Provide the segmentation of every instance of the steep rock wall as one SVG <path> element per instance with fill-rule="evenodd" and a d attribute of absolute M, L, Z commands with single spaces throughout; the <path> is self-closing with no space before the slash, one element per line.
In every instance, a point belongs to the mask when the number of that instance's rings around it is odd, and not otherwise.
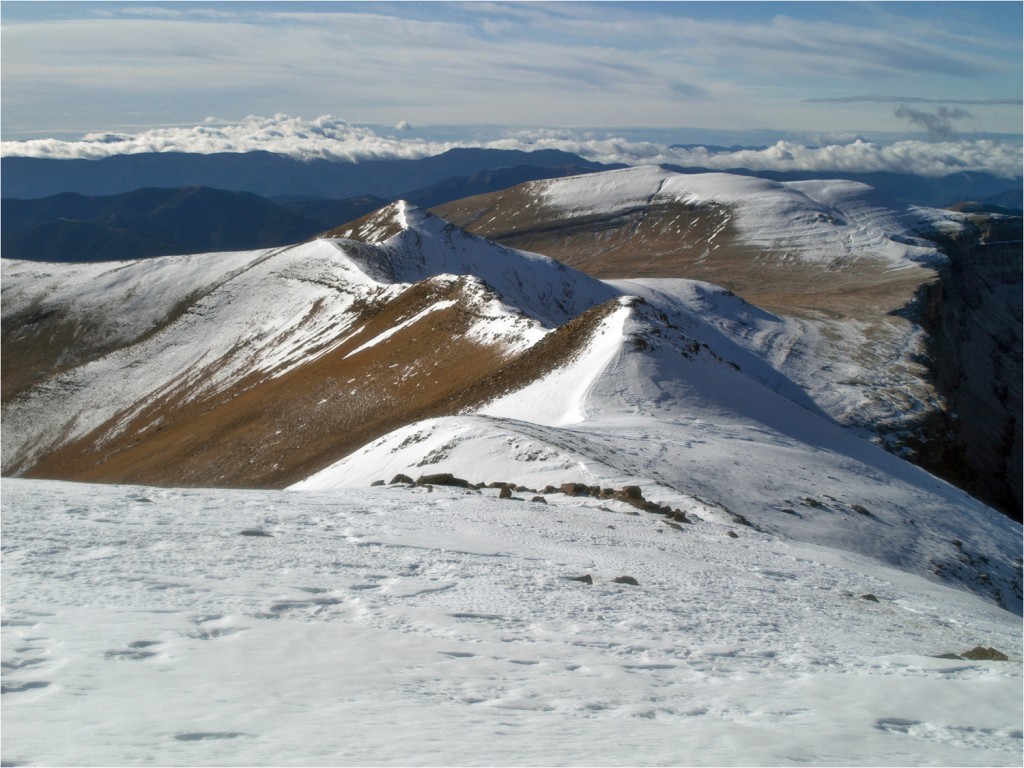
<path fill-rule="evenodd" d="M 933 455 L 943 473 L 989 504 L 996 506 L 1017 519 L 1021 519 L 1022 493 L 1022 302 L 1022 218 L 978 215 L 964 232 L 941 243 L 950 263 L 939 270 L 939 280 L 923 287 L 920 297 L 921 321 L 929 333 L 929 363 L 938 389 L 947 400 L 950 414 L 950 441 Z"/>

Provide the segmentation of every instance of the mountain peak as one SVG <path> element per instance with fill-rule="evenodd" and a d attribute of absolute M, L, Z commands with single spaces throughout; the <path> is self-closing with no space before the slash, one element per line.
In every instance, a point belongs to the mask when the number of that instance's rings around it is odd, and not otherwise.
<path fill-rule="evenodd" d="M 320 237 L 353 240 L 371 245 L 382 244 L 403 232 L 412 231 L 422 233 L 455 227 L 411 203 L 405 200 L 396 200 L 382 208 L 341 226 L 323 233 Z"/>

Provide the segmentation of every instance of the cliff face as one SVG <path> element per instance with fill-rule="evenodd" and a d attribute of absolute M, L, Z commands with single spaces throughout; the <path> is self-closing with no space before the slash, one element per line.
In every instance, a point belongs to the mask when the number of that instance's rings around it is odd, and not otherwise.
<path fill-rule="evenodd" d="M 922 288 L 920 298 L 921 321 L 929 333 L 929 363 L 938 391 L 947 399 L 949 418 L 946 444 L 931 452 L 933 467 L 986 502 L 1020 520 L 1022 505 L 1022 303 L 1022 219 L 1018 217 L 981 215 L 970 218 L 971 226 L 958 236 L 945 238 L 941 243 L 950 263 L 939 270 L 939 280 Z"/>

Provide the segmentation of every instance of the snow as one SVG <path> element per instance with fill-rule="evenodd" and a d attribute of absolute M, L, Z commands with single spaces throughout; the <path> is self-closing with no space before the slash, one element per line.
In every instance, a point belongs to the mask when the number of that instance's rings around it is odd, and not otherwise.
<path fill-rule="evenodd" d="M 381 242 L 333 238 L 275 250 L 81 266 L 4 262 L 4 314 L 71 311 L 92 344 L 136 342 L 57 377 L 45 387 L 4 405 L 4 460 L 81 433 L 119 412 L 124 420 L 152 395 L 207 376 L 192 398 L 256 371 L 272 377 L 326 353 L 366 329 L 354 305 L 392 299 L 417 281 L 456 282 L 477 320 L 468 334 L 522 351 L 579 313 L 607 302 L 582 345 L 543 376 L 470 412 L 415 422 L 381 437 L 284 492 L 95 486 L 3 479 L 3 763 L 8 764 L 471 765 L 1021 764 L 1020 526 L 950 486 L 861 439 L 835 422 L 836 413 L 874 407 L 867 363 L 822 355 L 831 338 L 823 325 L 770 314 L 713 285 L 685 280 L 598 281 L 541 256 L 495 246 L 402 203 L 367 224 Z M 853 253 L 901 268 L 932 257 L 915 240 L 914 227 L 953 228 L 958 219 L 920 210 L 896 213 L 879 208 L 863 186 L 839 181 L 783 184 L 714 174 L 684 177 L 649 167 L 545 183 L 549 202 L 592 213 L 644 204 L 655 197 L 727 204 L 746 237 L 841 266 Z M 373 481 L 443 472 L 477 482 L 641 488 L 644 498 L 684 512 L 683 524 L 615 500 L 518 491 L 514 500 L 498 500 L 497 491 L 370 485 Z M 365 341 L 358 352 L 450 305 L 442 298 Z M 938 659 L 981 644 L 1010 655 L 1009 663 Z M 613 582 L 633 575 L 639 587 Z"/>
<path fill-rule="evenodd" d="M 931 243 L 921 238 L 915 229 L 927 221 L 926 209 L 911 209 L 904 217 L 896 214 L 865 184 L 843 180 L 783 182 L 725 173 L 685 174 L 651 166 L 538 182 L 535 186 L 544 205 L 580 216 L 609 214 L 660 202 L 680 202 L 691 205 L 724 205 L 732 212 L 742 241 L 775 254 L 778 258 L 795 257 L 805 261 L 840 265 L 867 258 L 883 260 L 896 269 L 915 263 L 933 263 L 944 259 Z"/>
<path fill-rule="evenodd" d="M 676 531 L 651 515 L 631 515 L 616 503 L 550 494 L 547 505 L 495 499 L 497 492 L 393 487 L 328 492 L 185 490 L 4 480 L 3 761 L 25 765 L 495 765 L 675 765 L 892 764 L 1019 765 L 1021 756 L 1020 619 L 976 597 L 848 552 L 771 537 L 747 528 L 700 523 Z M 982 644 L 1006 651 L 1011 662 L 937 659 Z M 621 574 L 635 577 L 639 586 L 612 583 Z M 590 573 L 593 585 L 569 580 Z"/>
<path fill-rule="evenodd" d="M 657 306 L 623 298 L 594 331 L 582 354 L 522 389 L 499 398 L 470 414 L 418 422 L 385 435 L 292 487 L 297 490 L 357 488 L 401 474 L 409 476 L 448 472 L 472 482 L 512 482 L 537 488 L 574 481 L 604 487 L 641 486 L 650 498 L 706 520 L 731 523 L 739 516 L 784 539 L 841 548 L 911 572 L 957 584 L 1019 613 L 1019 526 L 959 490 L 871 444 L 833 422 L 785 378 L 690 315 L 660 318 Z"/>
<path fill-rule="evenodd" d="M 396 233 L 369 245 L 339 238 L 332 240 L 363 272 L 379 282 L 410 284 L 442 274 L 474 277 L 484 282 L 506 302 L 540 321 L 549 328 L 562 324 L 590 307 L 613 297 L 616 293 L 603 282 L 542 255 L 506 248 L 466 232 L 402 200 L 382 210 L 369 237 L 383 237 L 394 228 L 383 223 L 394 220 L 401 225 Z"/>
<path fill-rule="evenodd" d="M 3 457 L 5 469 L 18 460 L 30 462 L 44 450 L 85 435 L 116 416 L 122 426 L 129 423 L 142 404 L 187 384 L 191 399 L 223 391 L 252 373 L 278 377 L 335 349 L 358 331 L 358 303 L 392 299 L 416 281 L 465 277 L 481 312 L 469 335 L 479 341 L 503 343 L 509 353 L 532 345 L 552 327 L 617 294 L 612 287 L 543 256 L 505 248 L 465 233 L 403 202 L 387 211 L 405 228 L 375 246 L 335 237 L 273 250 L 140 260 L 82 266 L 3 261 L 4 317 L 70 309 L 69 321 L 84 340 L 113 351 L 56 376 L 4 408 Z"/>

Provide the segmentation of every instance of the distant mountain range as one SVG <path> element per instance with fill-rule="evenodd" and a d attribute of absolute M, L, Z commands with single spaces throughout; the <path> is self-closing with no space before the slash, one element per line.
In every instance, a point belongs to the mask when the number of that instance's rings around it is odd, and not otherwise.
<path fill-rule="evenodd" d="M 8 157 L 0 158 L 0 188 L 3 198 L 42 198 L 70 191 L 92 197 L 114 195 L 148 187 L 172 188 L 198 186 L 253 193 L 273 200 L 285 197 L 311 197 L 335 200 L 370 195 L 387 200 L 406 199 L 428 206 L 459 197 L 500 188 L 541 176 L 535 170 L 542 167 L 550 177 L 623 167 L 592 162 L 572 153 L 555 150 L 526 151 L 468 148 L 456 148 L 435 156 L 415 159 L 364 160 L 357 163 L 322 159 L 302 160 L 266 152 L 199 154 L 170 152 L 117 155 L 97 160 Z M 940 177 L 887 173 L 749 171 L 738 167 L 727 172 L 788 182 L 816 178 L 839 178 L 867 183 L 898 203 L 942 207 L 966 201 L 996 205 L 1017 210 L 1022 209 L 1022 178 L 1008 179 L 984 173 L 967 172 Z M 435 199 L 419 200 L 411 193 L 432 188 Z M 462 177 L 465 190 L 451 190 L 448 180 Z M 703 173 L 709 169 L 671 167 L 678 172 Z M 514 170 L 531 166 L 533 171 Z"/>
<path fill-rule="evenodd" d="M 6 199 L 2 201 L 2 252 L 4 257 L 42 261 L 98 261 L 211 251 L 228 251 L 277 246 L 304 240 L 322 228 L 320 224 L 256 195 L 201 187 L 188 187 L 177 189 L 148 188 L 113 196 L 87 197 L 72 192 L 36 200 Z"/>
<path fill-rule="evenodd" d="M 466 177 L 516 166 L 530 166 L 572 173 L 616 167 L 590 162 L 576 155 L 555 150 L 522 151 L 465 148 L 419 159 L 368 160 L 355 163 L 319 159 L 301 160 L 266 152 L 203 154 L 169 152 L 113 156 L 97 160 L 57 160 L 41 158 L 9 157 L 0 158 L 0 186 L 3 198 L 40 198 L 70 191 L 89 196 L 115 195 L 147 187 L 173 188 L 195 186 L 248 192 L 272 199 L 289 196 L 342 199 L 366 195 L 392 199 L 436 185 L 454 177 Z"/>
<path fill-rule="evenodd" d="M 239 181 L 210 172 L 222 162 L 279 165 L 279 159 L 219 156 L 198 168 L 195 178 L 220 181 L 230 186 L 226 190 L 206 186 L 160 187 L 160 179 L 173 180 L 167 176 L 143 174 L 137 178 L 151 178 L 156 185 L 110 195 L 87 195 L 72 190 L 41 198 L 3 198 L 0 237 L 3 257 L 41 261 L 96 261 L 190 253 L 254 249 L 296 243 L 385 206 L 392 199 L 368 193 L 337 200 L 311 195 L 281 195 L 272 201 L 248 191 L 235 191 Z M 518 164 L 475 171 L 466 176 L 446 176 L 422 188 L 401 188 L 401 198 L 426 208 L 460 198 L 498 190 L 529 180 L 584 174 L 605 168 L 562 153 L 531 155 L 539 164 Z M 451 170 L 473 167 L 497 160 L 517 162 L 524 153 L 499 154 L 470 152 L 471 159 L 449 152 L 451 163 L 399 160 L 410 172 L 405 182 L 428 181 Z M 292 175 L 345 168 L 337 163 L 309 168 L 289 164 L 284 165 Z M 333 186 L 312 186 L 316 189 L 361 190 L 362 181 L 349 180 Z M 392 190 L 390 183 L 366 182 L 373 190 Z M 19 186 L 4 171 L 5 189 Z M 366 168 L 359 167 L 358 179 L 366 178 Z M 13 167 L 12 174 L 26 172 L 24 168 Z M 276 188 L 264 178 L 265 189 Z M 566 165 L 544 165 L 545 160 Z M 77 186 L 70 180 L 63 181 L 71 187 Z"/>

